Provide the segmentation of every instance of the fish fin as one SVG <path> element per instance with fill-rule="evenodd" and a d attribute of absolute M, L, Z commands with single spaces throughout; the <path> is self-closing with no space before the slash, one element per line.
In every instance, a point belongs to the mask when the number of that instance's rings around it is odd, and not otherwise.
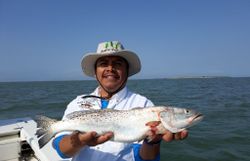
<path fill-rule="evenodd" d="M 34 134 L 37 135 L 38 138 L 45 134 L 46 132 L 46 130 L 42 129 L 38 128 L 40 129 L 37 129 L 36 133 Z"/>
<path fill-rule="evenodd" d="M 155 137 L 155 135 L 150 135 L 152 136 L 147 136 L 146 138 L 148 142 L 151 142 Z"/>
<path fill-rule="evenodd" d="M 158 134 L 165 134 L 168 130 L 164 127 L 162 123 L 160 123 L 156 128 L 156 129 L 155 133 Z"/>
<path fill-rule="evenodd" d="M 155 132 L 152 130 L 148 130 L 145 135 L 146 135 L 146 139 L 150 142 L 151 141 L 155 138 Z"/>
<path fill-rule="evenodd" d="M 146 138 L 148 142 L 150 142 L 155 139 L 156 136 L 160 134 L 163 134 L 167 132 L 167 130 L 160 121 L 152 121 L 145 124 L 148 126 L 150 126 L 150 128 L 146 133 Z"/>
<path fill-rule="evenodd" d="M 52 132 L 48 132 L 46 133 L 42 136 L 39 138 L 38 142 L 40 149 L 50 141 L 53 136 L 54 138 L 55 133 L 54 135 Z"/>
<path fill-rule="evenodd" d="M 49 118 L 45 116 L 39 115 L 40 116 L 36 116 L 34 120 L 35 120 L 37 124 L 37 128 L 38 128 L 35 135 L 37 135 L 38 139 L 39 147 L 41 148 L 47 143 L 48 143 L 51 138 L 55 135 L 52 130 L 51 127 L 51 126 L 57 122 L 58 122 L 57 120 Z"/>
<path fill-rule="evenodd" d="M 157 126 L 162 122 L 158 121 L 152 121 L 148 122 L 144 125 L 149 126 L 151 127 L 149 128 L 152 128 Z"/>

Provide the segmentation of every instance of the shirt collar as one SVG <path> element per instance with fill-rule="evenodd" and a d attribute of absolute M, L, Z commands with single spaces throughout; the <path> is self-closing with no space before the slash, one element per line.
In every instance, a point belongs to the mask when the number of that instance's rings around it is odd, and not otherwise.
<path fill-rule="evenodd" d="M 110 101 L 114 101 L 118 103 L 119 102 L 124 99 L 127 95 L 128 90 L 126 86 L 124 88 L 117 93 L 112 96 L 110 100 Z M 100 96 L 99 92 L 99 88 L 101 87 L 97 87 L 93 93 L 90 93 L 97 96 Z"/>

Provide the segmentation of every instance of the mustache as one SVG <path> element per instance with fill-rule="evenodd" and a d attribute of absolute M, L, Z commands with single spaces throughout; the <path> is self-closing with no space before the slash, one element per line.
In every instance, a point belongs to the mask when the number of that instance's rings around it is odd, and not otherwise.
<path fill-rule="evenodd" d="M 111 71 L 107 72 L 105 72 L 101 75 L 105 77 L 109 76 L 113 76 L 117 78 L 121 77 L 120 76 L 117 72 L 113 71 L 109 72 Z"/>

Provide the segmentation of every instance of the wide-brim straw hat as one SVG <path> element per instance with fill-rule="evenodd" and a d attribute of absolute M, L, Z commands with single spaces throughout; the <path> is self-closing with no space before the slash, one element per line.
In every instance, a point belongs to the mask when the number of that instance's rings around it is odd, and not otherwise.
<path fill-rule="evenodd" d="M 116 41 L 110 41 L 108 42 L 103 42 L 98 45 L 97 52 L 95 53 L 88 53 L 82 58 L 81 65 L 83 71 L 86 75 L 91 77 L 95 77 L 95 66 L 97 59 L 107 56 L 118 56 L 124 58 L 128 63 L 129 67 L 128 72 L 128 76 L 131 76 L 137 73 L 141 70 L 141 65 L 140 60 L 136 53 L 133 52 L 128 50 L 125 50 L 123 46 L 120 42 Z"/>

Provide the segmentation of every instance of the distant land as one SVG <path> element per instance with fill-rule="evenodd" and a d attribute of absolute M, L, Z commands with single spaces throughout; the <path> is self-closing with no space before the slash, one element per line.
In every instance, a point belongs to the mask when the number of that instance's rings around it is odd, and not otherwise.
<path fill-rule="evenodd" d="M 202 79 L 203 78 L 207 79 L 208 78 L 234 78 L 231 76 L 179 76 L 177 77 L 168 77 L 165 79 L 186 79 L 201 78 Z"/>

